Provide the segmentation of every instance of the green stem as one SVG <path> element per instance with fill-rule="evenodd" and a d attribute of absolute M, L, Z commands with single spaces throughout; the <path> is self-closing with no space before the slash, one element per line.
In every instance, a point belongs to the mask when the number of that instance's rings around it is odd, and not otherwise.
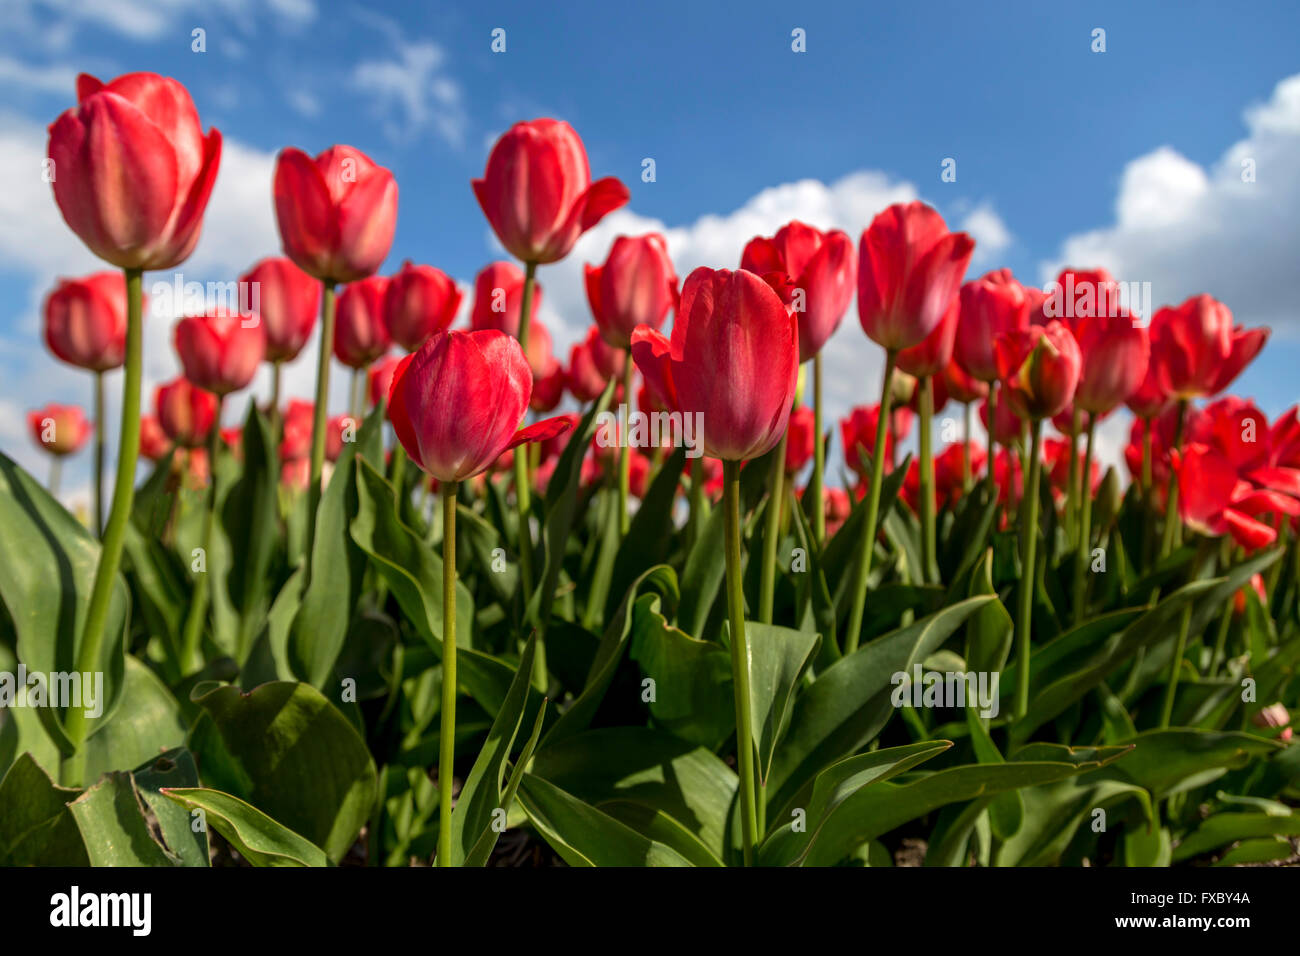
<path fill-rule="evenodd" d="M 365 388 L 365 382 L 368 366 L 364 366 L 352 369 L 350 388 L 350 401 L 349 405 L 351 415 L 359 422 L 364 418 Z"/>
<path fill-rule="evenodd" d="M 988 408 L 987 451 L 986 470 L 986 480 L 991 498 L 996 498 L 997 494 L 995 483 L 994 461 L 996 454 L 996 420 L 998 385 L 997 381 L 989 383 Z"/>
<path fill-rule="evenodd" d="M 824 489 L 823 485 L 825 449 L 823 438 L 823 410 L 822 367 L 821 356 L 819 352 L 813 359 L 813 387 L 814 433 L 815 439 L 812 477 L 809 484 L 808 493 L 812 494 L 813 508 L 813 524 L 814 538 L 819 548 L 824 544 L 826 531 L 825 524 Z"/>
<path fill-rule="evenodd" d="M 932 456 L 933 381 L 931 376 L 925 376 L 920 379 L 919 424 L 919 484 L 922 549 L 920 574 L 922 582 L 937 582 L 936 537 L 936 514 L 934 464 Z"/>
<path fill-rule="evenodd" d="M 1080 495 L 1078 502 L 1078 550 L 1073 585 L 1073 615 L 1075 625 L 1081 624 L 1084 618 L 1087 588 L 1087 572 L 1090 562 L 1091 511 L 1092 499 L 1090 475 L 1094 452 L 1095 422 L 1093 416 L 1089 413 L 1087 422 L 1086 445 L 1082 475 L 1078 480 Z"/>
<path fill-rule="evenodd" d="M 690 508 L 687 527 L 687 541 L 692 547 L 702 530 L 704 500 L 703 487 L 704 476 L 702 455 L 691 459 L 690 486 Z"/>
<path fill-rule="evenodd" d="M 282 364 L 280 360 L 272 361 L 272 387 L 271 402 L 269 410 L 269 420 L 273 441 L 278 445 L 282 439 L 280 406 L 282 381 Z"/>
<path fill-rule="evenodd" d="M 51 497 L 58 498 L 61 481 L 62 461 L 61 456 L 57 455 L 51 455 L 50 469 L 47 484 L 47 490 Z"/>
<path fill-rule="evenodd" d="M 852 654 L 858 647 L 865 607 L 867 587 L 876 535 L 884 460 L 884 445 L 890 418 L 891 382 L 897 356 L 897 352 L 889 351 L 886 359 L 876 437 L 872 460 L 872 476 L 867 501 L 866 526 L 859 542 L 852 603 L 845 641 L 845 654 Z"/>
<path fill-rule="evenodd" d="M 201 668 L 203 663 L 200 648 L 203 622 L 206 618 L 210 600 L 210 575 L 207 563 L 211 549 L 211 541 L 217 498 L 217 458 L 220 442 L 220 426 L 223 397 L 218 394 L 216 411 L 212 427 L 207 438 L 207 446 L 209 466 L 209 485 L 202 527 L 201 545 L 204 567 L 196 580 L 182 634 L 180 664 L 182 674 L 194 673 Z"/>
<path fill-rule="evenodd" d="M 404 447 L 399 440 L 395 440 L 392 455 L 391 477 L 396 496 L 395 501 L 398 517 L 402 518 L 402 505 L 408 499 L 405 493 L 404 486 L 405 467 L 407 460 L 407 455 Z"/>
<path fill-rule="evenodd" d="M 785 462 L 788 437 L 788 431 L 783 434 L 773 455 L 773 461 L 769 476 L 769 496 L 767 504 L 766 523 L 763 542 L 763 554 L 760 575 L 759 620 L 765 624 L 772 624 L 778 540 L 781 536 L 780 523 L 784 493 Z"/>
<path fill-rule="evenodd" d="M 971 403 L 963 403 L 963 451 L 962 456 L 963 478 L 963 493 L 968 493 L 972 486 L 972 472 L 971 449 L 972 410 Z"/>
<path fill-rule="evenodd" d="M 526 609 L 533 591 L 533 549 L 530 520 L 531 499 L 526 448 L 517 448 L 514 457 L 514 472 L 518 526 L 518 547 L 520 566 L 520 577 L 523 590 L 523 602 Z M 537 262 L 527 262 L 525 266 L 525 278 L 522 295 L 518 328 L 518 340 L 523 353 L 527 355 Z M 534 661 L 534 685 L 543 693 L 547 692 L 548 678 L 544 641 L 546 621 L 539 621 Z"/>
<path fill-rule="evenodd" d="M 140 269 L 126 269 L 125 273 L 128 310 L 120 432 L 114 495 L 85 616 L 81 642 L 75 657 L 76 670 L 83 673 L 102 670 L 101 655 L 109 611 L 134 497 L 134 482 L 140 444 L 140 398 L 142 367 L 142 274 Z M 65 732 L 76 752 L 64 765 L 64 785 L 80 784 L 84 758 L 81 747 L 87 736 L 86 716 L 82 708 L 71 708 L 65 713 Z"/>
<path fill-rule="evenodd" d="M 319 347 L 309 485 L 309 508 L 304 561 L 309 581 L 314 545 L 317 515 L 322 494 L 321 481 L 325 456 L 330 367 L 335 321 L 335 286 L 330 280 L 323 280 L 323 292 L 321 306 L 321 333 Z"/>
<path fill-rule="evenodd" d="M 1227 635 L 1229 631 L 1233 612 L 1233 604 L 1231 601 L 1226 603 L 1221 614 L 1213 652 L 1206 675 L 1211 678 L 1216 676 L 1225 651 Z"/>
<path fill-rule="evenodd" d="M 441 713 L 440 717 L 438 779 L 439 791 L 439 823 L 437 864 L 442 867 L 451 867 L 452 787 L 454 772 L 456 685 L 456 626 L 455 617 L 456 549 L 455 536 L 457 482 L 448 482 L 441 487 L 443 507 L 443 605 Z"/>
<path fill-rule="evenodd" d="M 1075 406 L 1071 413 L 1071 428 L 1067 437 L 1069 442 L 1065 518 L 1066 541 L 1074 541 L 1077 529 L 1076 520 L 1079 510 L 1078 453 L 1078 439 L 1081 423 L 1081 410 Z"/>
<path fill-rule="evenodd" d="M 1178 636 L 1167 682 L 1162 707 L 1159 728 L 1164 729 L 1169 727 L 1172 716 L 1182 661 L 1186 648 L 1191 620 L 1192 602 L 1189 601 L 1184 607 L 1180 619 Z"/>
<path fill-rule="evenodd" d="M 103 531 L 103 478 L 105 445 L 104 396 L 103 372 L 97 371 L 95 375 L 94 394 L 94 405 L 95 427 L 93 473 L 94 486 L 93 491 L 93 527 L 95 536 L 99 537 Z"/>
<path fill-rule="evenodd" d="M 620 436 L 618 490 L 619 522 L 621 534 L 625 536 L 629 532 L 630 521 L 628 508 L 629 498 L 631 449 L 629 437 L 626 433 Z M 632 385 L 634 366 L 629 347 L 624 356 L 623 383 L 624 403 L 630 405 L 632 400 Z"/>
<path fill-rule="evenodd" d="M 1017 632 L 1017 683 L 1015 703 L 1015 717 L 1023 717 L 1028 709 L 1031 645 L 1032 611 L 1032 599 L 1036 577 L 1036 554 L 1038 526 L 1038 501 L 1041 464 L 1040 460 L 1041 420 L 1035 420 L 1031 426 L 1031 445 L 1027 479 L 1024 494 L 1024 522 L 1021 530 L 1023 551 L 1019 597 Z"/>
<path fill-rule="evenodd" d="M 1178 487 L 1177 474 L 1171 466 L 1170 470 L 1165 521 L 1161 543 L 1160 558 L 1166 558 L 1173 548 L 1176 530 L 1181 523 L 1178 512 Z M 1181 452 L 1185 419 L 1188 403 L 1186 399 L 1179 399 L 1173 448 Z"/>
<path fill-rule="evenodd" d="M 1152 429 L 1154 421 L 1151 417 L 1143 420 L 1141 480 L 1142 520 L 1142 533 L 1140 554 L 1144 562 L 1150 560 L 1151 541 L 1153 536 L 1153 525 L 1155 517 L 1155 501 L 1152 472 Z"/>
<path fill-rule="evenodd" d="M 724 461 L 724 478 L 727 598 L 730 627 L 731 658 L 736 718 L 736 742 L 739 774 L 743 858 L 746 866 L 753 866 L 755 846 L 758 842 L 750 690 L 750 656 L 746 642 L 741 557 L 739 462 Z"/>

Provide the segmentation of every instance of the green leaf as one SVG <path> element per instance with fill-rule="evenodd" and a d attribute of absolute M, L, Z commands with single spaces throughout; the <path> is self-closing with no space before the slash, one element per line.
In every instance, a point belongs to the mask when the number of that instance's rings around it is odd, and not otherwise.
<path fill-rule="evenodd" d="M 67 804 L 81 794 L 81 790 L 57 786 L 29 753 L 23 753 L 13 764 L 0 782 L 0 866 L 87 866 L 89 859 L 75 821 L 67 809 Z"/>
<path fill-rule="evenodd" d="M 129 772 L 114 772 L 107 774 L 67 805 L 81 835 L 91 866 L 172 866 L 180 863 L 158 843 L 151 832 L 140 797 Z"/>
<path fill-rule="evenodd" d="M 529 638 L 505 700 L 496 715 L 487 737 L 455 803 L 451 820 L 451 866 L 461 866 L 480 841 L 490 834 L 489 855 L 497 834 L 491 825 L 494 810 L 502 807 L 502 789 L 506 762 L 524 717 L 532 675 L 535 650 L 535 634 Z"/>
<path fill-rule="evenodd" d="M 330 679 L 334 663 L 342 649 L 360 588 L 364 569 L 364 557 L 348 534 L 349 516 L 359 512 L 355 462 L 365 467 L 382 438 L 383 411 L 381 406 L 370 413 L 353 443 L 345 443 L 319 505 L 310 574 L 289 634 L 288 653 L 295 675 L 320 688 Z M 392 489 L 376 471 L 376 475 L 389 491 L 389 518 L 397 522 Z"/>
<path fill-rule="evenodd" d="M 363 740 L 349 720 L 315 689 L 303 683 L 273 682 L 244 693 L 229 685 L 206 691 L 196 687 L 195 699 L 210 717 L 210 724 L 195 726 L 190 747 L 198 754 L 205 784 L 249 802 L 324 850 L 336 862 L 348 851 L 369 814 L 376 787 L 376 768 Z"/>
<path fill-rule="evenodd" d="M 724 547 L 724 531 L 725 517 L 723 508 L 714 508 L 700 527 L 699 535 L 690 550 L 682 576 L 681 601 L 677 617 L 679 627 L 688 635 L 702 636 L 711 609 L 716 599 L 725 576 Z"/>
<path fill-rule="evenodd" d="M 515 764 L 501 797 L 499 809 L 508 817 L 527 766 L 529 765 L 540 737 L 545 717 L 545 708 L 539 708 L 533 729 Z M 498 834 L 492 827 L 480 837 L 466 857 L 464 867 L 480 867 L 485 866 L 496 843 Z"/>
<path fill-rule="evenodd" d="M 270 425 L 255 403 L 250 401 L 241 439 L 243 463 L 238 480 L 231 487 L 223 503 L 221 523 L 233 555 L 239 556 L 232 562 L 226 582 L 230 603 L 239 617 L 234 657 L 241 662 L 245 660 L 268 610 L 268 578 L 271 559 L 278 537 L 278 490 L 280 482 L 280 459 Z"/>
<path fill-rule="evenodd" d="M 811 663 L 817 652 L 820 636 L 777 626 L 747 621 L 744 626 L 749 657 L 750 703 L 753 741 L 758 750 L 760 783 L 765 784 L 771 766 L 773 753 L 789 721 L 791 700 L 801 676 Z M 729 629 L 726 638 L 730 643 Z"/>
<path fill-rule="evenodd" d="M 189 812 L 201 811 L 208 824 L 214 828 L 253 866 L 321 867 L 329 865 L 326 854 L 318 847 L 248 803 L 224 792 L 205 788 L 163 789 L 162 794 Z"/>
<path fill-rule="evenodd" d="M 686 457 L 686 447 L 680 447 L 663 463 L 647 491 L 630 523 L 628 532 L 619 544 L 612 574 L 610 595 L 624 594 L 643 568 L 649 565 L 666 562 L 670 553 L 674 531 L 673 510 Z M 605 609 L 606 620 L 615 610 L 612 596 Z"/>
<path fill-rule="evenodd" d="M 1279 816 L 1265 813 L 1247 813 L 1225 812 L 1213 815 L 1202 822 L 1198 828 L 1182 840 L 1172 853 L 1172 862 L 1181 862 L 1213 851 L 1230 843 L 1268 836 L 1300 836 L 1300 815 Z"/>
<path fill-rule="evenodd" d="M 86 745 L 85 779 L 92 780 L 109 771 L 133 768 L 184 742 L 187 726 L 181 716 L 179 704 L 163 682 L 144 664 L 131 655 L 126 660 L 124 695 L 126 703 L 100 733 L 90 739 Z"/>
<path fill-rule="evenodd" d="M 630 803 L 666 815 L 686 829 L 712 856 L 720 860 L 727 858 L 729 817 L 738 787 L 737 775 L 714 753 L 658 730 L 629 726 L 587 731 L 539 751 L 530 773 L 597 807 Z M 674 843 L 686 857 L 691 855 L 689 847 Z M 611 811 L 626 820 L 631 818 L 623 811 Z M 649 820 L 653 813 L 640 815 L 641 821 Z"/>
<path fill-rule="evenodd" d="M 581 801 L 545 780 L 532 774 L 525 774 L 519 794 L 520 802 L 537 831 L 570 866 L 691 866 L 690 861 L 669 846 L 647 837 L 612 817 Z"/>
<path fill-rule="evenodd" d="M 132 775 L 139 795 L 155 816 L 164 844 L 171 855 L 179 859 L 182 865 L 204 867 L 210 866 L 207 829 L 194 827 L 189 814 L 174 802 L 166 798 L 162 792 L 163 788 L 191 788 L 199 786 L 198 772 L 192 754 L 184 748 L 176 748 L 156 757 L 134 771 Z"/>
<path fill-rule="evenodd" d="M 769 799 L 779 805 L 820 769 L 867 744 L 886 724 L 894 709 L 890 700 L 894 674 L 907 671 L 942 645 L 960 625 L 995 598 L 983 596 L 960 601 L 912 624 L 871 641 L 821 673 L 811 686 L 796 698 L 788 730 L 774 757 L 768 784 L 773 795 Z"/>
<path fill-rule="evenodd" d="M 1144 787 L 1156 798 L 1162 798 L 1219 777 L 1229 769 L 1243 767 L 1254 758 L 1270 756 L 1282 750 L 1282 745 L 1261 737 L 1239 732 L 1216 732 L 1188 729 L 1149 730 L 1120 743 L 1135 746 L 1134 754 L 1112 772 L 1120 778 Z"/>
<path fill-rule="evenodd" d="M 85 528 L 10 458 L 0 453 L 0 598 L 9 612 L 16 638 L 16 654 L 31 673 L 77 673 L 77 656 L 82 645 L 84 618 L 101 548 Z M 120 574 L 115 580 L 98 661 L 91 671 L 103 673 L 102 715 L 87 719 L 88 734 L 94 735 L 108 723 L 120 701 L 124 683 L 125 645 L 131 600 Z M 63 754 L 71 754 L 72 748 L 62 728 L 65 709 L 43 706 L 37 711 L 43 725 Z"/>

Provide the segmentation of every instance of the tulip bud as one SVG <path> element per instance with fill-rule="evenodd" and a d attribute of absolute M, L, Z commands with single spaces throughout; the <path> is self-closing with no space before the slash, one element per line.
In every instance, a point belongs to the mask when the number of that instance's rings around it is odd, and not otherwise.
<path fill-rule="evenodd" d="M 383 304 L 383 321 L 390 338 L 406 351 L 415 351 L 432 334 L 446 330 L 455 319 L 462 300 L 462 293 L 451 278 L 441 271 L 430 266 L 416 265 L 407 260 L 399 271 L 389 280 Z"/>
<path fill-rule="evenodd" d="M 175 345 L 187 379 L 196 386 L 222 396 L 248 386 L 265 356 L 266 336 L 260 320 L 255 316 L 250 320 L 237 315 L 213 313 L 204 316 L 181 318 L 174 329 Z"/>
<path fill-rule="evenodd" d="M 959 299 L 959 314 L 954 351 L 955 362 L 971 377 L 986 384 L 997 380 L 998 375 L 994 344 L 998 336 L 1005 332 L 1027 328 L 1029 324 L 1030 293 L 1014 277 L 1009 269 L 1000 269 L 988 273 L 980 279 L 965 283 L 961 289 Z M 1044 294 L 1034 289 L 1037 301 L 1042 301 Z"/>
<path fill-rule="evenodd" d="M 676 305 L 678 297 L 678 280 L 668 253 L 666 240 L 658 233 L 635 237 L 620 236 L 614 241 L 604 266 L 585 266 L 586 289 L 589 304 L 597 326 L 606 343 L 617 349 L 628 350 L 632 333 L 641 324 L 658 330 Z"/>
<path fill-rule="evenodd" d="M 321 285 L 287 258 L 271 257 L 260 261 L 239 280 L 242 286 L 257 290 L 258 311 L 266 334 L 266 362 L 292 361 L 300 353 L 310 336 L 320 310 Z"/>
<path fill-rule="evenodd" d="M 1079 380 L 1073 401 L 1079 409 L 1096 414 L 1108 413 L 1121 404 L 1140 387 L 1146 374 L 1149 356 L 1147 330 L 1136 323 L 1131 315 L 1123 313 L 1118 315 L 1085 316 L 1076 320 L 1074 327 L 1082 361 Z"/>
<path fill-rule="evenodd" d="M 494 262 L 479 272 L 475 281 L 475 297 L 470 320 L 471 329 L 476 330 L 496 329 L 518 338 L 525 275 L 517 266 L 508 262 Z M 543 292 L 541 284 L 535 282 L 530 307 L 530 330 L 537 321 Z"/>
<path fill-rule="evenodd" d="M 93 427 L 80 407 L 50 403 L 42 409 L 29 412 L 28 420 L 35 442 L 50 454 L 61 457 L 75 453 L 82 447 L 93 432 Z"/>
<path fill-rule="evenodd" d="M 1203 293 L 1188 299 L 1179 307 L 1166 307 L 1157 311 L 1150 325 L 1150 351 L 1162 391 L 1172 397 L 1185 399 L 1214 395 L 1226 389 L 1261 350 L 1269 335 L 1268 328 L 1248 330 L 1233 325 L 1233 317 L 1226 305 Z"/>
<path fill-rule="evenodd" d="M 1012 410 L 1021 418 L 1035 420 L 1051 417 L 1061 410 L 1073 397 L 1078 380 L 1082 361 L 1078 345 L 1067 327 L 1054 319 L 1046 327 L 1040 326 L 1001 334 L 995 344 L 999 375 L 1004 385 L 1003 394 Z"/>
<path fill-rule="evenodd" d="M 155 404 L 162 429 L 171 440 L 182 447 L 197 448 L 205 443 L 211 430 L 216 425 L 217 397 L 212 392 L 194 385 L 183 376 L 157 388 L 155 395 Z"/>
<path fill-rule="evenodd" d="M 157 461 L 166 455 L 172 444 L 156 416 L 146 415 L 141 417 L 140 442 L 140 454 L 151 461 Z"/>

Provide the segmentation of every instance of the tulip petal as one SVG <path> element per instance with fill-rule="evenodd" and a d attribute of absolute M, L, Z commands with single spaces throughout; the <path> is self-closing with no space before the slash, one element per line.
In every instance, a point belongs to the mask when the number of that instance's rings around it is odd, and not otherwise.
<path fill-rule="evenodd" d="M 643 376 L 647 388 L 657 404 L 670 411 L 678 410 L 677 396 L 673 378 L 670 340 L 660 332 L 647 326 L 639 326 L 633 333 L 631 341 L 632 359 Z"/>
<path fill-rule="evenodd" d="M 740 268 L 761 275 L 773 272 L 786 272 L 786 265 L 773 240 L 762 236 L 757 236 L 750 240 L 743 251 Z"/>
<path fill-rule="evenodd" d="M 1300 469 L 1285 467 L 1262 467 L 1253 470 L 1246 474 L 1247 478 L 1258 485 L 1300 498 Z"/>
<path fill-rule="evenodd" d="M 342 269 L 337 277 L 341 281 L 351 281 L 371 275 L 377 271 L 390 251 L 394 237 L 398 202 L 398 185 L 388 169 L 376 168 L 366 178 L 358 178 L 355 187 L 337 204 L 337 218 L 339 234 L 339 249 L 346 252 L 346 260 L 335 264 Z"/>
<path fill-rule="evenodd" d="M 604 319 L 601 298 L 601 277 L 604 267 L 588 265 L 584 266 L 585 285 L 589 306 L 597 324 L 602 324 Z"/>
<path fill-rule="evenodd" d="M 1228 531 L 1237 542 L 1245 548 L 1252 551 L 1272 544 L 1277 539 L 1276 530 L 1231 508 L 1224 510 L 1222 517 Z"/>
<path fill-rule="evenodd" d="M 593 227 L 608 214 L 627 204 L 630 199 L 630 191 L 617 177 L 606 177 L 592 183 L 581 200 L 581 228 L 584 233 Z"/>
<path fill-rule="evenodd" d="M 206 141 L 206 150 L 203 165 L 188 194 L 178 209 L 171 225 L 173 252 L 152 264 L 152 268 L 161 269 L 170 268 L 186 260 L 191 254 L 199 239 L 204 214 L 218 173 L 223 142 L 220 132 L 213 128 Z"/>
<path fill-rule="evenodd" d="M 1210 390 L 1210 394 L 1216 394 L 1226 389 L 1258 354 L 1266 343 L 1270 333 L 1267 327 L 1235 332 L 1233 337 L 1231 350 L 1226 360 L 1222 361 L 1219 365 Z"/>
<path fill-rule="evenodd" d="M 506 446 L 506 451 L 522 444 L 550 440 L 573 428 L 573 423 L 571 419 L 565 416 L 557 416 L 533 424 L 517 431 Z"/>
<path fill-rule="evenodd" d="M 291 147 L 282 150 L 277 161 L 274 178 L 274 195 L 277 218 L 285 254 L 305 271 L 319 279 L 331 279 L 331 251 L 339 246 L 339 230 L 329 190 L 315 162 L 301 150 Z"/>

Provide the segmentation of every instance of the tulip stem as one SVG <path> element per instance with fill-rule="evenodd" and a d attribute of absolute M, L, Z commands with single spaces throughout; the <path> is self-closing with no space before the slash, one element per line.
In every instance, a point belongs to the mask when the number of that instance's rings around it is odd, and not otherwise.
<path fill-rule="evenodd" d="M 1141 478 L 1142 521 L 1141 558 L 1145 562 L 1150 560 L 1150 551 L 1155 515 L 1155 498 L 1152 473 L 1152 430 L 1154 418 L 1144 418 L 1143 423 Z"/>
<path fill-rule="evenodd" d="M 1071 411 L 1071 425 L 1067 438 L 1069 442 L 1067 480 L 1066 487 L 1065 528 L 1067 541 L 1075 541 L 1077 529 L 1076 518 L 1079 512 L 1079 486 L 1076 480 L 1076 473 L 1078 469 L 1078 439 L 1081 423 L 1081 410 L 1074 406 Z"/>
<path fill-rule="evenodd" d="M 1169 727 L 1172 717 L 1181 665 L 1185 652 L 1189 632 L 1193 602 L 1188 601 L 1184 606 L 1180 619 L 1178 635 L 1163 699 L 1159 729 L 1165 729 Z"/>
<path fill-rule="evenodd" d="M 514 477 L 518 523 L 518 547 L 524 609 L 528 606 L 533 591 L 533 551 L 530 520 L 531 500 L 526 448 L 517 448 L 514 455 Z M 526 262 L 525 267 L 525 279 L 522 293 L 518 329 L 518 341 L 526 358 L 527 353 L 537 262 Z M 539 621 L 534 661 L 534 685 L 544 694 L 547 689 L 548 679 L 544 640 L 546 621 Z"/>
<path fill-rule="evenodd" d="M 620 534 L 626 536 L 630 527 L 629 510 L 630 463 L 631 453 L 629 437 L 626 433 L 620 436 L 618 495 Z M 634 365 L 629 348 L 625 355 L 623 374 L 623 401 L 629 404 L 631 400 Z"/>
<path fill-rule="evenodd" d="M 972 412 L 971 403 L 967 402 L 963 404 L 963 439 L 962 456 L 963 478 L 963 493 L 969 493 L 972 486 L 972 466 L 971 455 L 972 441 L 971 437 L 972 425 Z"/>
<path fill-rule="evenodd" d="M 50 467 L 47 485 L 47 490 L 51 497 L 58 498 L 61 481 L 62 460 L 60 455 L 51 455 Z"/>
<path fill-rule="evenodd" d="M 319 345 L 309 483 L 309 509 L 304 560 L 307 573 L 304 577 L 309 581 L 313 553 L 318 509 L 322 495 L 321 481 L 325 456 L 330 367 L 335 321 L 335 285 L 327 280 L 323 280 L 323 292 L 321 304 L 321 335 Z"/>
<path fill-rule="evenodd" d="M 1032 598 L 1036 581 L 1036 551 L 1038 531 L 1038 502 L 1041 465 L 1040 458 L 1041 420 L 1035 420 L 1031 426 L 1031 446 L 1027 480 L 1024 491 L 1022 539 L 1022 559 L 1017 628 L 1017 683 L 1015 703 L 1015 717 L 1022 717 L 1028 712 L 1032 615 Z"/>
<path fill-rule="evenodd" d="M 1091 471 L 1094 453 L 1095 421 L 1093 415 L 1089 414 L 1087 420 L 1086 442 L 1082 474 L 1078 479 L 1079 494 L 1078 503 L 1078 550 L 1073 583 L 1073 618 L 1076 626 L 1084 621 L 1087 589 L 1087 571 L 1091 556 L 1091 508 L 1092 504 Z M 1072 464 L 1071 477 L 1073 481 L 1075 468 Z M 1072 447 L 1075 441 L 1071 438 Z"/>
<path fill-rule="evenodd" d="M 182 634 L 180 659 L 179 663 L 182 675 L 192 673 L 201 668 L 203 662 L 200 649 L 202 626 L 208 610 L 210 594 L 210 573 L 206 563 L 210 555 L 212 532 L 217 500 L 217 456 L 219 451 L 221 419 L 223 396 L 218 394 L 216 408 L 212 426 L 207 437 L 209 481 L 201 534 L 202 568 L 196 572 L 199 576 L 196 580 Z"/>
<path fill-rule="evenodd" d="M 933 381 L 931 375 L 920 378 L 919 423 L 919 505 L 921 525 L 921 545 L 922 549 L 920 574 L 923 583 L 934 582 L 938 579 L 936 552 L 936 515 L 934 462 L 931 456 L 933 407 Z"/>
<path fill-rule="evenodd" d="M 772 456 L 773 460 L 769 478 L 769 495 L 767 504 L 766 523 L 763 542 L 763 555 L 760 573 L 759 620 L 765 624 L 772 624 L 778 539 L 781 535 L 781 516 L 784 493 L 785 460 L 788 437 L 788 429 L 782 436 Z"/>
<path fill-rule="evenodd" d="M 350 400 L 349 405 L 352 416 L 358 421 L 364 420 L 364 379 L 367 367 L 356 367 L 352 372 L 350 386 Z"/>
<path fill-rule="evenodd" d="M 407 456 L 403 445 L 395 437 L 392 455 L 391 478 L 395 493 L 395 504 L 398 518 L 402 520 L 402 506 L 409 498 L 404 491 L 404 478 Z"/>
<path fill-rule="evenodd" d="M 272 364 L 272 385 L 271 402 L 268 414 L 271 431 L 272 439 L 278 445 L 282 438 L 280 427 L 280 409 L 282 378 L 282 364 L 280 360 L 274 360 Z"/>
<path fill-rule="evenodd" d="M 845 640 L 845 654 L 852 654 L 858 647 L 864 614 L 867 588 L 876 536 L 887 431 L 891 416 L 891 383 L 898 353 L 890 349 L 887 353 L 872 462 L 871 484 L 867 491 L 866 526 L 859 541 L 852 605 Z"/>
<path fill-rule="evenodd" d="M 997 499 L 997 493 L 994 463 L 996 455 L 997 398 L 998 388 L 998 382 L 990 382 L 987 402 L 988 414 L 986 479 L 991 499 Z M 1014 487 L 1014 474 L 1011 478 Z"/>
<path fill-rule="evenodd" d="M 725 553 L 730 646 L 736 720 L 736 742 L 740 795 L 742 841 L 744 864 L 752 867 L 754 860 L 754 846 L 758 842 L 750 690 L 750 655 L 746 644 L 741 556 L 739 462 L 724 461 L 724 493 L 726 549 Z"/>
<path fill-rule="evenodd" d="M 1174 547 L 1175 535 L 1180 523 L 1178 508 L 1179 489 L 1176 471 L 1170 467 L 1167 501 L 1165 512 L 1165 525 L 1163 530 L 1160 555 L 1161 559 L 1167 557 Z M 1173 449 L 1181 452 L 1184 427 L 1188 403 L 1187 399 L 1179 399 L 1178 404 L 1173 445 Z"/>
<path fill-rule="evenodd" d="M 822 364 L 820 351 L 813 359 L 814 453 L 812 475 L 809 483 L 813 504 L 813 523 L 814 539 L 819 548 L 823 546 L 826 534 L 823 477 L 825 452 L 823 436 L 823 409 Z"/>
<path fill-rule="evenodd" d="M 454 772 L 456 688 L 456 604 L 455 600 L 456 568 L 456 505 L 458 482 L 448 482 L 441 486 L 443 513 L 443 586 L 442 675 L 438 775 L 439 797 L 439 823 L 437 864 L 441 867 L 451 867 L 452 787 Z"/>
<path fill-rule="evenodd" d="M 90 673 L 102 670 L 101 656 L 108 616 L 134 496 L 134 483 L 140 443 L 140 396 L 142 369 L 142 274 L 140 269 L 126 269 L 125 273 L 127 297 L 127 323 L 120 433 L 113 501 L 104 534 L 91 592 L 87 605 L 82 638 L 75 657 L 77 672 Z M 64 761 L 61 774 L 63 785 L 80 785 L 85 756 L 80 749 L 88 734 L 84 708 L 69 708 L 64 719 L 65 732 L 75 753 Z"/>
<path fill-rule="evenodd" d="M 703 457 L 699 456 L 691 459 L 690 484 L 690 508 L 687 526 L 687 541 L 692 547 L 701 532 L 704 499 L 703 490 L 704 473 L 703 468 Z"/>
<path fill-rule="evenodd" d="M 94 471 L 93 508 L 94 533 L 97 538 L 103 534 L 103 476 L 105 443 L 104 400 L 104 392 L 103 371 L 96 371 L 94 389 L 95 440 L 93 467 Z"/>

